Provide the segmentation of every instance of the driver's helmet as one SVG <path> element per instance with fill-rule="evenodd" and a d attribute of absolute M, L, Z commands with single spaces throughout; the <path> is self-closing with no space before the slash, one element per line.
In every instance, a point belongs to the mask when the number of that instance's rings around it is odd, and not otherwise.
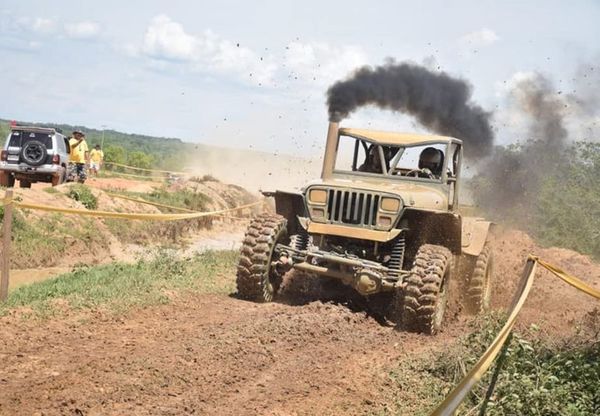
<path fill-rule="evenodd" d="M 433 147 L 427 147 L 422 151 L 420 155 L 418 167 L 421 169 L 429 169 L 433 175 L 439 176 L 441 173 L 443 165 L 443 160 L 444 156 L 442 151 Z"/>

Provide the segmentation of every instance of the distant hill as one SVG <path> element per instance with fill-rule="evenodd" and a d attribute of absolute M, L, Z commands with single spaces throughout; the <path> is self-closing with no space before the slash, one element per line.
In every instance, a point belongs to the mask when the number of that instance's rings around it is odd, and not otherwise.
<path fill-rule="evenodd" d="M 168 156 L 185 151 L 186 147 L 195 145 L 189 143 L 185 143 L 180 139 L 176 138 L 158 137 L 136 134 L 130 134 L 112 130 L 104 130 L 104 146 L 113 145 L 121 146 L 129 152 L 138 151 L 154 155 L 159 155 Z M 39 123 L 24 121 L 16 121 L 20 125 L 40 126 L 51 127 L 61 129 L 66 136 L 70 136 L 73 130 L 82 130 L 86 135 L 86 139 L 90 145 L 100 144 L 102 140 L 103 131 L 82 126 L 78 126 L 66 124 L 48 123 Z M 0 133 L 2 138 L 6 137 L 10 128 L 10 120 L 0 119 Z"/>

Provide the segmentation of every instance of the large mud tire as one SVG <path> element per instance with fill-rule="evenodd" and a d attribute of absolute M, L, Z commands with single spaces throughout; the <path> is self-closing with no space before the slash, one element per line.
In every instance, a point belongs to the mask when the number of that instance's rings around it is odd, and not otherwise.
<path fill-rule="evenodd" d="M 248 228 L 242 244 L 236 282 L 239 297 L 245 299 L 257 302 L 270 302 L 279 289 L 283 278 L 271 266 L 272 259 L 275 246 L 279 243 L 287 244 L 289 240 L 287 228 L 287 221 L 284 217 L 274 214 L 263 214 L 252 221 Z"/>
<path fill-rule="evenodd" d="M 491 294 L 491 284 L 493 268 L 493 257 L 490 243 L 486 242 L 482 251 L 476 260 L 466 288 L 465 297 L 465 307 L 466 311 L 472 314 L 478 314 L 489 309 Z"/>
<path fill-rule="evenodd" d="M 451 252 L 443 246 L 424 244 L 419 249 L 415 257 L 412 268 L 405 287 L 401 320 L 401 327 L 409 331 L 420 332 L 433 335 L 439 331 L 442 324 L 447 302 L 449 282 L 453 266 L 453 257 Z"/>

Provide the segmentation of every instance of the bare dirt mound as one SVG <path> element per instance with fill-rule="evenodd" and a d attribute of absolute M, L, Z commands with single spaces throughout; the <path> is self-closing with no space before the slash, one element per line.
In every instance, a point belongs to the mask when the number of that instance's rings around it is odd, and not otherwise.
<path fill-rule="evenodd" d="M 0 319 L 0 357 L 4 363 L 0 370 L 0 413 L 5 414 L 143 414 L 216 414 L 223 415 L 268 414 L 272 415 L 353 414 L 377 413 L 383 411 L 390 399 L 389 365 L 410 357 L 415 352 L 443 347 L 461 332 L 447 331 L 436 338 L 400 332 L 381 325 L 361 312 L 356 313 L 341 305 L 313 302 L 298 307 L 279 303 L 256 304 L 218 295 L 190 295 L 176 298 L 172 304 L 135 311 L 122 318 L 95 312 L 82 316 L 82 312 L 68 312 L 66 319 L 43 322 L 24 321 L 13 316 Z"/>
<path fill-rule="evenodd" d="M 37 267 L 69 267 L 81 264 L 95 264 L 118 260 L 131 261 L 145 248 L 167 244 L 188 244 L 194 233 L 198 234 L 211 228 L 249 216 L 261 209 L 259 205 L 216 217 L 206 217 L 193 220 L 164 223 L 106 219 L 73 215 L 67 215 L 35 210 L 18 210 L 18 219 L 28 224 L 27 241 L 13 246 L 11 264 L 13 269 L 29 269 Z M 183 180 L 170 184 L 115 178 L 92 178 L 85 182 L 97 200 L 96 210 L 127 213 L 161 213 L 160 209 L 154 206 L 116 197 L 109 192 L 122 191 L 145 193 L 157 191 L 175 193 L 181 189 L 205 196 L 206 203 L 203 209 L 207 211 L 227 209 L 258 201 L 259 197 L 238 186 L 221 183 L 217 180 L 195 181 Z M 15 189 L 15 197 L 24 202 L 63 208 L 86 209 L 83 203 L 68 197 L 74 183 L 52 187 L 44 183 L 31 189 Z M 225 242 L 223 248 L 233 248 L 232 243 Z M 194 235 L 193 243 L 202 238 Z M 213 246 L 211 241 L 204 245 Z"/>
<path fill-rule="evenodd" d="M 600 289 L 600 265 L 593 262 L 589 257 L 567 249 L 559 248 L 545 248 L 538 246 L 525 232 L 509 229 L 499 229 L 493 244 L 495 259 L 495 281 L 493 289 L 492 306 L 498 308 L 509 306 L 516 290 L 528 255 L 533 254 L 583 280 L 595 288 Z M 571 334 L 584 315 L 591 313 L 600 306 L 597 300 L 570 286 L 538 265 L 534 284 L 519 319 L 519 324 L 522 328 L 533 323 L 540 324 L 541 330 L 551 336 Z"/>

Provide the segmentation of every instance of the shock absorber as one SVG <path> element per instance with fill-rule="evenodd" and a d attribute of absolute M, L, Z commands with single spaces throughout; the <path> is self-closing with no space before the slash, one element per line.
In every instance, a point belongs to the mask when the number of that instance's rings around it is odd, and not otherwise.
<path fill-rule="evenodd" d="M 308 246 L 309 241 L 309 237 L 308 233 L 304 229 L 300 227 L 299 233 L 293 236 L 292 247 L 297 250 L 305 250 Z"/>
<path fill-rule="evenodd" d="M 394 243 L 391 251 L 390 258 L 388 263 L 388 267 L 390 270 L 390 275 L 397 277 L 401 276 L 400 275 L 400 271 L 403 265 L 405 252 L 405 239 L 403 235 L 400 235 Z"/>

